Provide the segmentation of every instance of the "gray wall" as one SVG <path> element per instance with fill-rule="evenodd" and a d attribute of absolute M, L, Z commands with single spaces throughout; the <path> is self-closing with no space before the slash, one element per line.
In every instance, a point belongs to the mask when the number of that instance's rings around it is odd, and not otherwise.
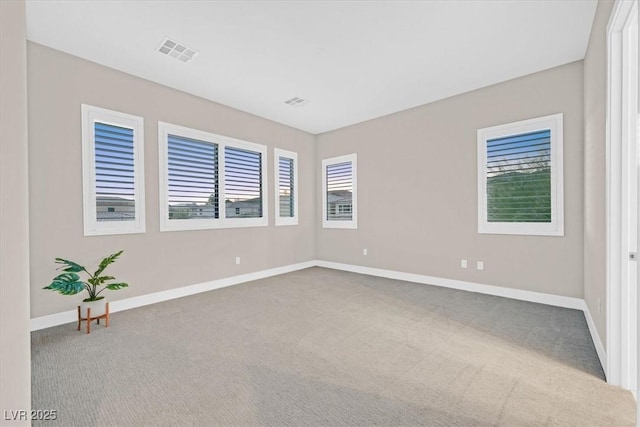
<path fill-rule="evenodd" d="M 579 298 L 583 296 L 583 65 L 579 61 L 321 135 L 317 139 L 317 165 L 325 158 L 356 152 L 358 156 L 358 230 L 322 229 L 319 220 L 317 226 L 317 258 L 325 260 L 468 281 Z M 479 128 L 564 112 L 564 181 L 565 237 L 484 235 L 477 234 L 477 193 L 476 132 Z M 460 269 L 461 258 L 468 259 L 471 264 L 468 270 Z M 485 262 L 485 271 L 474 270 L 477 259 Z M 367 247 L 369 255 L 363 256 L 362 249 Z M 320 204 L 321 194 L 317 194 L 316 204 Z"/>
<path fill-rule="evenodd" d="M 588 306 L 602 342 L 606 347 L 606 175 L 606 54 L 606 28 L 614 3 L 610 1 L 599 1 L 584 62 L 584 95 L 585 141 L 584 170 L 585 168 L 584 201 L 584 297 Z"/>
<path fill-rule="evenodd" d="M 67 297 L 42 289 L 55 274 L 54 257 L 63 257 L 89 264 L 95 263 L 104 256 L 120 249 L 125 251 L 111 271 L 117 278 L 130 283 L 130 288 L 109 294 L 111 301 L 314 259 L 313 237 L 315 220 L 314 191 L 314 137 L 309 134 L 89 62 L 37 44 L 28 43 L 29 188 L 31 212 L 31 316 L 36 317 L 73 309 L 81 296 Z M 157 121 L 164 121 L 267 145 L 269 227 L 167 232 L 159 233 Z M 83 237 L 82 202 L 80 105 L 83 103 L 141 116 L 145 118 L 146 234 Z M 275 227 L 273 213 L 273 147 L 297 151 L 299 163 L 300 199 L 300 220 L 298 226 Z M 235 256 L 241 256 L 241 265 L 235 265 Z"/>
<path fill-rule="evenodd" d="M 5 420 L 4 411 L 29 410 L 31 406 L 30 361 L 29 275 L 28 183 L 27 166 L 28 162 L 27 133 L 26 29 L 24 1 L 0 1 L 0 63 L 2 67 L 0 74 L 0 193 L 3 199 L 0 208 L 0 408 L 3 412 L 2 425 L 15 424 Z"/>

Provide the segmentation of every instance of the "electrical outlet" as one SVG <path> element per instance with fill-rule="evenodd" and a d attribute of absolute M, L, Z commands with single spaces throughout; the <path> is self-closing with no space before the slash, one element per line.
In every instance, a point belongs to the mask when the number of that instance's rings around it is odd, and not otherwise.
<path fill-rule="evenodd" d="M 465 268 L 464 269 L 468 268 L 468 261 L 466 259 L 462 259 L 461 262 L 461 268 Z"/>
<path fill-rule="evenodd" d="M 235 264 L 238 265 L 240 264 L 240 257 L 238 256 L 236 257 L 235 258 Z"/>
<path fill-rule="evenodd" d="M 482 261 L 477 261 L 477 265 L 476 263 L 477 270 L 484 270 L 484 262 Z"/>
<path fill-rule="evenodd" d="M 363 249 L 363 255 L 366 256 L 368 255 L 368 249 L 364 248 L 366 249 Z"/>

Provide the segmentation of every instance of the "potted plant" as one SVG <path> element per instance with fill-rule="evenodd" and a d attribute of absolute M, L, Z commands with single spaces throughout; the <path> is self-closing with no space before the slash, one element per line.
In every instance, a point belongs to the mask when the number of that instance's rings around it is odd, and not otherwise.
<path fill-rule="evenodd" d="M 103 259 L 100 263 L 96 271 L 92 274 L 84 267 L 74 262 L 61 258 L 55 258 L 56 264 L 63 264 L 57 269 L 65 272 L 55 277 L 49 285 L 42 289 L 46 289 L 56 291 L 63 295 L 74 295 L 86 290 L 89 297 L 84 299 L 80 307 L 81 313 L 81 317 L 87 318 L 87 308 L 91 308 L 91 317 L 94 318 L 105 314 L 106 310 L 106 299 L 101 294 L 105 289 L 114 290 L 118 290 L 129 286 L 127 283 L 119 282 L 110 282 L 116 279 L 112 276 L 104 275 L 104 271 L 108 266 L 116 261 L 123 252 L 122 250 Z M 87 281 L 82 281 L 80 276 L 77 273 L 85 272 L 88 277 Z"/>

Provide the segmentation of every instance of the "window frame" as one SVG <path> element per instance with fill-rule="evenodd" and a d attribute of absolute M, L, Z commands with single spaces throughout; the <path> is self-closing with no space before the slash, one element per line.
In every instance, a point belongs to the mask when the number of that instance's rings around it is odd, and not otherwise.
<path fill-rule="evenodd" d="M 357 153 L 350 154 L 326 159 L 322 159 L 322 224 L 323 228 L 353 229 L 357 229 L 357 214 L 358 210 L 357 203 Z M 338 220 L 328 220 L 327 215 L 327 167 L 336 164 L 345 163 L 350 161 L 352 165 L 352 219 L 348 221 Z"/>
<path fill-rule="evenodd" d="M 296 152 L 289 151 L 277 148 L 274 148 L 274 185 L 275 193 L 274 197 L 275 209 L 275 226 L 281 226 L 298 225 L 299 219 L 298 186 L 298 157 Z M 294 215 L 290 217 L 284 217 L 280 216 L 280 190 L 279 181 L 280 177 L 279 168 L 279 162 L 281 157 L 293 160 L 293 207 Z"/>
<path fill-rule="evenodd" d="M 564 236 L 564 208 L 563 185 L 563 113 L 529 119 L 480 129 L 477 132 L 478 205 L 478 234 L 499 234 L 549 236 Z M 487 222 L 487 213 L 488 209 L 486 193 L 487 181 L 487 141 L 489 140 L 549 129 L 551 133 L 550 141 L 551 207 L 551 222 L 547 223 L 517 222 Z"/>
<path fill-rule="evenodd" d="M 144 233 L 146 229 L 145 220 L 144 149 L 144 121 L 143 117 L 81 103 L 81 115 L 83 194 L 83 216 L 84 236 L 131 234 Z M 134 198 L 135 216 L 134 221 L 97 221 L 97 212 L 95 150 L 95 122 L 109 125 L 133 129 Z"/>
<path fill-rule="evenodd" d="M 267 147 L 264 145 L 216 134 L 170 123 L 159 121 L 158 126 L 159 166 L 159 192 L 160 232 L 213 229 L 228 228 L 259 227 L 268 225 L 268 199 L 267 176 Z M 168 188 L 168 134 L 192 139 L 217 145 L 218 155 L 218 184 L 219 192 L 218 205 L 219 218 L 208 218 L 204 219 L 196 218 L 186 220 L 182 219 L 169 219 Z M 261 157 L 262 216 L 258 218 L 226 218 L 225 158 L 225 150 L 227 146 L 234 148 L 260 153 Z"/>

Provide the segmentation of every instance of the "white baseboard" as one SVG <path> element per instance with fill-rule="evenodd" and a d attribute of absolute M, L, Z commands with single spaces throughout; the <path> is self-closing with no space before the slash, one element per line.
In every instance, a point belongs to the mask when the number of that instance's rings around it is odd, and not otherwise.
<path fill-rule="evenodd" d="M 584 314 L 591 336 L 593 342 L 603 370 L 607 377 L 607 360 L 606 351 L 602 341 L 599 335 L 596 327 L 587 304 L 583 299 L 583 310 Z"/>
<path fill-rule="evenodd" d="M 490 285 L 481 284 L 477 283 L 431 276 L 408 273 L 382 269 L 323 261 L 317 261 L 317 266 L 399 280 L 417 283 L 432 285 L 479 293 L 544 304 L 574 309 L 582 310 L 584 306 L 584 300 L 578 298 L 568 297 Z"/>
<path fill-rule="evenodd" d="M 586 303 L 583 299 L 555 295 L 457 280 L 347 264 L 318 260 L 314 260 L 211 281 L 115 301 L 110 303 L 110 312 L 117 312 L 199 293 L 282 274 L 316 266 L 321 267 L 381 277 L 417 283 L 437 286 L 532 302 L 579 310 L 583 310 L 596 351 L 606 376 L 606 353 Z M 77 310 L 71 310 L 31 319 L 31 330 L 34 331 L 62 324 L 73 322 L 77 320 Z"/>
<path fill-rule="evenodd" d="M 72 322 L 77 320 L 77 310 L 71 310 L 65 311 L 31 319 L 31 331 L 34 331 Z"/>
<path fill-rule="evenodd" d="M 304 262 L 245 274 L 163 291 L 110 302 L 110 312 L 113 313 L 195 294 L 238 284 L 274 276 L 316 266 L 316 261 L 308 261 Z M 54 326 L 77 321 L 77 310 L 71 310 L 31 319 L 31 331 L 34 331 Z"/>

